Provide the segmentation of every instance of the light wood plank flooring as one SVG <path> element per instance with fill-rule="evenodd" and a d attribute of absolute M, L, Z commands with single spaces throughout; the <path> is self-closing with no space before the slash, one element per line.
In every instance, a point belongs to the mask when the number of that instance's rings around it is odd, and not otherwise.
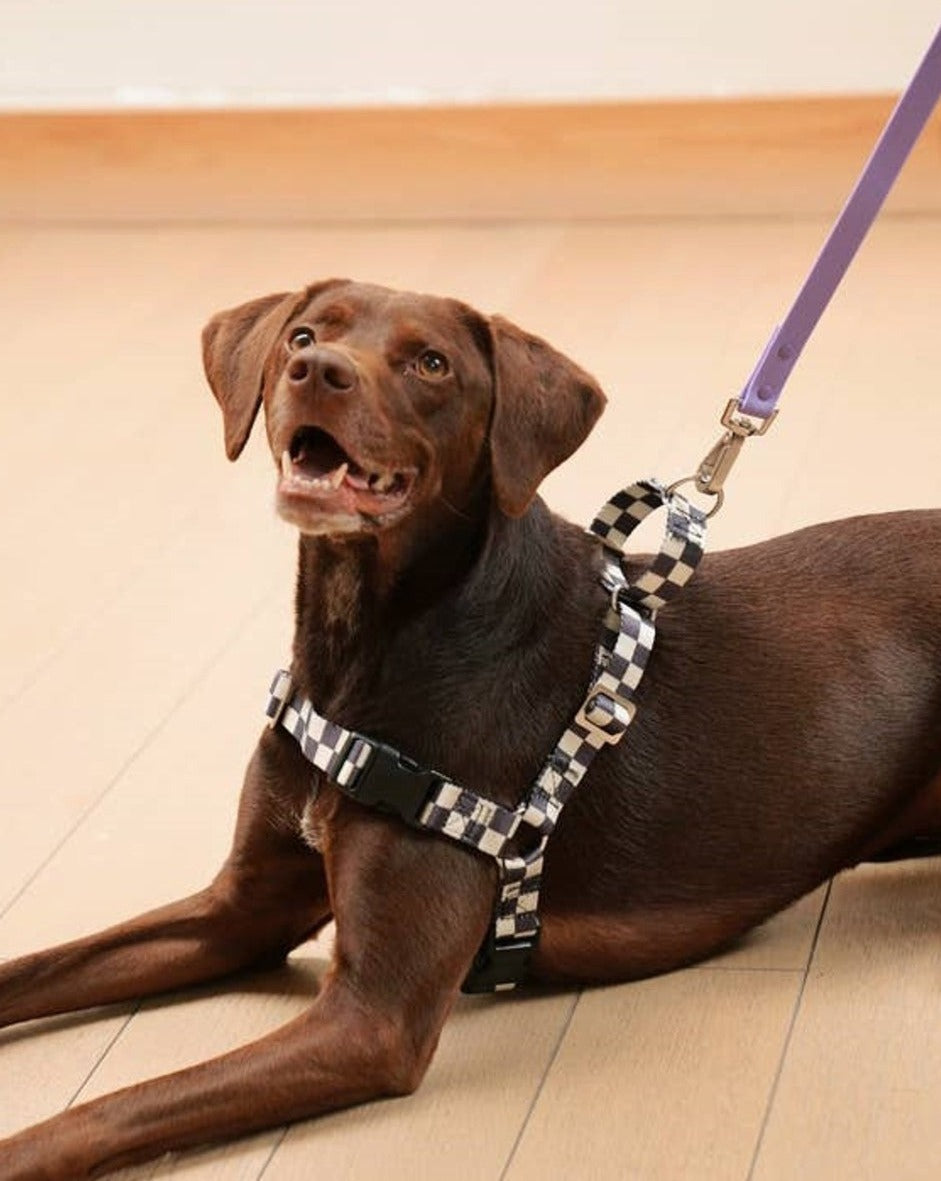
<path fill-rule="evenodd" d="M 714 437 L 723 400 L 737 391 L 823 239 L 818 220 L 654 221 L 335 227 L 0 228 L 0 326 L 4 371 L 0 410 L 0 956 L 11 956 L 103 925 L 201 886 L 225 856 L 243 766 L 254 742 L 266 680 L 288 645 L 294 538 L 272 514 L 272 475 L 258 439 L 235 468 L 222 455 L 219 415 L 201 377 L 197 333 L 211 311 L 332 273 L 461 296 L 543 334 L 599 375 L 611 398 L 606 417 L 578 456 L 546 483 L 553 506 L 582 521 L 623 482 L 652 472 L 670 480 L 690 471 Z M 848 872 L 717 960 L 651 981 L 588 992 L 460 1000 L 420 1093 L 135 1170 L 124 1176 L 289 1181 L 299 1178 L 648 1181 L 929 1181 L 941 1161 L 941 863 L 929 862 Z M 941 399 L 937 354 L 941 300 L 941 220 L 893 217 L 881 221 L 797 370 L 772 433 L 748 447 L 711 534 L 716 549 L 844 514 L 941 503 Z M 155 1002 L 42 1022 L 0 1034 L 0 1134 L 127 1083 L 201 1059 L 259 1035 L 305 1007 L 324 969 L 330 934 L 294 956 L 288 969 Z"/>

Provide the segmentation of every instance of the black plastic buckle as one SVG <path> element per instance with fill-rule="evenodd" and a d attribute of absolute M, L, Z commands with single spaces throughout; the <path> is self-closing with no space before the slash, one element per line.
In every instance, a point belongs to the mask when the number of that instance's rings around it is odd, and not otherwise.
<path fill-rule="evenodd" d="M 476 955 L 472 965 L 461 987 L 462 992 L 468 994 L 486 993 L 513 987 L 524 982 L 527 977 L 532 956 L 538 944 L 540 930 L 537 916 L 535 930 L 527 937 L 510 938 L 498 941 L 495 936 L 492 922 L 488 934 Z"/>
<path fill-rule="evenodd" d="M 353 783 L 345 787 L 345 793 L 362 804 L 396 816 L 410 824 L 416 823 L 432 787 L 442 782 L 444 777 L 438 773 L 424 768 L 392 747 L 370 740 L 374 752 L 367 765 L 360 772 Z"/>

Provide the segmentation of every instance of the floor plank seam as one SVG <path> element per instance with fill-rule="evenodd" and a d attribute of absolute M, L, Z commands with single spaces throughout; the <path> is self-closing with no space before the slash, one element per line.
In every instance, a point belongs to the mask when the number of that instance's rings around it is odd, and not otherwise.
<path fill-rule="evenodd" d="M 580 989 L 573 1000 L 565 1020 L 550 1054 L 544 1070 L 528 1108 L 521 1121 L 520 1127 L 508 1154 L 504 1167 L 499 1176 L 498 1181 L 505 1181 L 534 1112 L 538 1104 L 546 1083 L 566 1037 L 583 993 Z"/>
<path fill-rule="evenodd" d="M 0 717 L 41 679 L 49 667 L 65 654 L 72 645 L 119 600 L 146 567 L 160 558 L 160 554 L 142 557 L 136 565 L 130 565 L 125 568 L 126 578 L 112 589 L 112 593 L 103 599 L 97 599 L 87 613 L 79 617 L 57 645 L 37 662 L 27 673 L 17 688 L 0 699 Z M 198 516 L 194 511 L 179 524 L 180 533 L 184 532 Z"/>
<path fill-rule="evenodd" d="M 68 1100 L 64 1109 L 71 1108 L 84 1090 L 114 1046 L 120 1039 L 142 1007 L 142 1001 L 137 1001 L 114 1035 L 106 1044 L 90 1068 L 88 1072 L 76 1090 Z"/>
<path fill-rule="evenodd" d="M 756 1139 L 752 1159 L 744 1181 L 753 1181 L 767 1128 L 773 1109 L 790 1046 L 800 1013 L 803 999 L 810 973 L 815 957 L 820 935 L 830 900 L 833 883 L 831 879 L 827 884 L 822 905 L 814 931 L 803 975 L 783 1043 Z"/>
<path fill-rule="evenodd" d="M 111 778 L 99 794 L 77 818 L 19 889 L 15 891 L 5 905 L 0 905 L 0 922 L 87 821 L 106 800 L 128 771 L 149 748 L 166 727 L 180 707 L 193 694 L 226 654 L 234 639 L 264 611 L 278 591 L 271 586 L 239 620 L 224 641 L 201 667 L 185 688 L 169 706 L 164 716 L 148 732 Z"/>
<path fill-rule="evenodd" d="M 285 1126 L 280 1129 L 270 1150 L 259 1171 L 256 1176 L 256 1181 L 260 1181 L 273 1161 L 276 1155 L 287 1135 L 289 1127 Z"/>
<path fill-rule="evenodd" d="M 708 962 L 698 964 L 691 964 L 684 970 L 703 972 L 754 973 L 766 973 L 795 974 L 806 970 L 806 968 L 768 965 L 763 966 L 759 965 L 719 964 L 712 964 Z"/>

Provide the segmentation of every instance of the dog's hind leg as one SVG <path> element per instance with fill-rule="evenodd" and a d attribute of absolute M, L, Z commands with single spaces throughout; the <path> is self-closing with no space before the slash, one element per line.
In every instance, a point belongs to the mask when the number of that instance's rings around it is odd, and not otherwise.
<path fill-rule="evenodd" d="M 247 772 L 232 852 L 213 884 L 198 893 L 91 936 L 0 964 L 0 1027 L 28 1019 L 137 998 L 210 980 L 243 968 L 278 961 L 330 918 L 323 858 L 307 846 L 287 819 L 279 825 L 274 819 L 272 761 L 260 748 Z"/>
<path fill-rule="evenodd" d="M 862 860 L 873 862 L 888 862 L 911 859 L 941 856 L 941 772 L 929 782 L 928 787 L 916 795 L 892 822 L 885 831 L 874 838 Z"/>

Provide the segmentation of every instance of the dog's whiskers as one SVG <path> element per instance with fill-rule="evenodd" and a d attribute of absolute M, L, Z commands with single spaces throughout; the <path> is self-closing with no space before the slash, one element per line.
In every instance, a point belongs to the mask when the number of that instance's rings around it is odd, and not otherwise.
<path fill-rule="evenodd" d="M 450 512 L 463 521 L 471 521 L 472 517 L 467 513 L 453 505 L 446 497 L 441 496 L 440 501 Z"/>

